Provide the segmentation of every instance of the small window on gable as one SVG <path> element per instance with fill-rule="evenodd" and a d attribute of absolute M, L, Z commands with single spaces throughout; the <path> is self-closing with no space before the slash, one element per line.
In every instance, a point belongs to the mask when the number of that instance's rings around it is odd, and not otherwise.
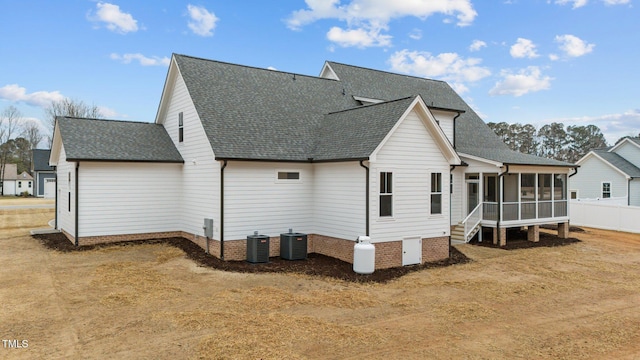
<path fill-rule="evenodd" d="M 602 198 L 611 198 L 611 183 L 609 182 L 603 182 L 602 185 Z"/>
<path fill-rule="evenodd" d="M 184 138 L 183 117 L 183 112 L 181 112 L 177 115 L 179 115 L 178 128 L 178 138 L 179 142 L 183 142 Z"/>
<path fill-rule="evenodd" d="M 300 180 L 300 172 L 286 171 L 278 171 L 277 175 L 277 179 L 280 180 Z"/>
<path fill-rule="evenodd" d="M 578 191 L 576 190 L 571 190 L 570 193 L 570 197 L 572 200 L 577 199 L 578 199 Z"/>

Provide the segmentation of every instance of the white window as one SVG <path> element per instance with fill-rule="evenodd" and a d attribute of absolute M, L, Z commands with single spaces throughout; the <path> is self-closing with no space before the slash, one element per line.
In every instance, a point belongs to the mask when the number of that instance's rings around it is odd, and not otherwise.
<path fill-rule="evenodd" d="M 278 171 L 277 174 L 277 179 L 280 180 L 300 180 L 300 172 L 296 171 Z"/>
<path fill-rule="evenodd" d="M 20 181 L 18 181 L 18 188 L 22 188 L 22 182 Z"/>
<path fill-rule="evenodd" d="M 431 197 L 430 202 L 431 214 L 442 214 L 442 173 L 431 173 Z"/>
<path fill-rule="evenodd" d="M 392 208 L 392 192 L 392 172 L 380 172 L 380 181 L 379 204 L 379 217 L 391 217 L 393 213 Z"/>
<path fill-rule="evenodd" d="M 611 198 L 611 183 L 609 182 L 602 182 L 602 198 Z"/>

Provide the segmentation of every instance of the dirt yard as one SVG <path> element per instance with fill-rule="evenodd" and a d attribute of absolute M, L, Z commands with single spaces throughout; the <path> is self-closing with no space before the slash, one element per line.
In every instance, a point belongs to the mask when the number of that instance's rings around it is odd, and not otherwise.
<path fill-rule="evenodd" d="M 30 229 L 42 227 L 53 217 L 53 209 L 13 209 L 0 212 L 0 359 L 86 359 L 91 358 L 142 359 L 379 359 L 518 359 L 640 359 L 640 235 L 593 230 L 570 233 L 582 242 L 560 247 L 505 250 L 469 245 L 456 246 L 473 262 L 445 267 L 420 270 L 384 284 L 347 282 L 328 278 L 291 274 L 259 274 L 224 272 L 199 266 L 179 249 L 164 243 L 108 247 L 86 251 L 64 253 L 51 250 L 27 234 Z"/>

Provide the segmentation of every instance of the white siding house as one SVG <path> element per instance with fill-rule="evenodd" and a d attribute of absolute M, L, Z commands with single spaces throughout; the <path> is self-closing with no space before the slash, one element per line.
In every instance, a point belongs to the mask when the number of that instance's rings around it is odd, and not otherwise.
<path fill-rule="evenodd" d="M 576 175 L 572 177 L 571 187 L 572 199 L 580 201 L 595 201 L 603 203 L 622 205 L 640 206 L 640 138 L 626 138 L 616 145 L 608 149 L 595 150 L 591 151 L 577 162 L 580 167 Z"/>
<path fill-rule="evenodd" d="M 271 236 L 270 255 L 278 255 L 279 234 L 291 230 L 309 235 L 309 250 L 352 262 L 355 239 L 367 234 L 376 246 L 376 269 L 447 259 L 454 226 L 468 227 L 468 219 L 479 214 L 472 225 L 498 228 L 567 222 L 566 177 L 573 165 L 510 151 L 446 82 L 417 78 L 330 62 L 325 63 L 320 78 L 256 68 L 179 55 L 173 55 L 154 124 L 149 123 L 58 117 L 49 164 L 57 167 L 57 228 L 78 245 L 104 242 L 180 236 L 189 239 L 224 260 L 246 260 L 246 238 L 255 232 Z M 519 179 L 522 174 L 534 174 L 540 181 L 540 198 L 524 205 L 519 197 L 506 205 L 497 194 L 520 191 Z M 555 213 L 540 211 L 529 218 L 520 217 L 520 207 L 556 209 Z M 214 219 L 212 243 L 203 237 L 203 219 Z M 547 185 L 553 177 L 560 185 Z M 501 207 L 504 219 L 495 217 Z"/>

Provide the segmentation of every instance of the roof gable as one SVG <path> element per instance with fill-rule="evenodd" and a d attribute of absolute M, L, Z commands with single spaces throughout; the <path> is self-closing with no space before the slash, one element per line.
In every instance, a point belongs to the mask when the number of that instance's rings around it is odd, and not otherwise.
<path fill-rule="evenodd" d="M 17 164 L 11 164 L 7 163 L 6 165 L 5 163 L 5 168 L 3 174 L 2 173 L 3 180 L 16 180 L 17 178 Z"/>
<path fill-rule="evenodd" d="M 385 144 L 391 137 L 396 130 L 406 118 L 411 111 L 416 111 L 427 131 L 432 137 L 442 153 L 451 165 L 461 165 L 461 160 L 444 133 L 420 96 L 409 98 L 412 100 L 408 107 L 406 107 L 404 113 L 388 132 L 384 139 L 377 146 L 371 157 L 374 159 L 378 152 L 383 148 Z"/>
<path fill-rule="evenodd" d="M 428 107 L 462 111 L 455 123 L 456 150 L 463 153 L 497 162 L 522 165 L 573 166 L 573 164 L 521 153 L 511 150 L 500 139 L 452 88 L 446 82 L 387 72 L 332 62 L 326 63 L 345 86 L 346 92 L 362 97 L 389 100 L 407 96 L 420 95 Z"/>
<path fill-rule="evenodd" d="M 640 152 L 640 138 L 626 137 L 612 147 L 607 150 L 610 152 L 615 152 L 624 146 L 628 144 L 632 147 L 636 149 Z"/>
<path fill-rule="evenodd" d="M 616 153 L 611 152 L 606 150 L 595 150 L 590 152 L 578 161 L 577 164 L 581 165 L 590 159 L 594 158 L 602 162 L 614 170 L 620 173 L 627 178 L 636 178 L 640 177 L 640 169 Z"/>

